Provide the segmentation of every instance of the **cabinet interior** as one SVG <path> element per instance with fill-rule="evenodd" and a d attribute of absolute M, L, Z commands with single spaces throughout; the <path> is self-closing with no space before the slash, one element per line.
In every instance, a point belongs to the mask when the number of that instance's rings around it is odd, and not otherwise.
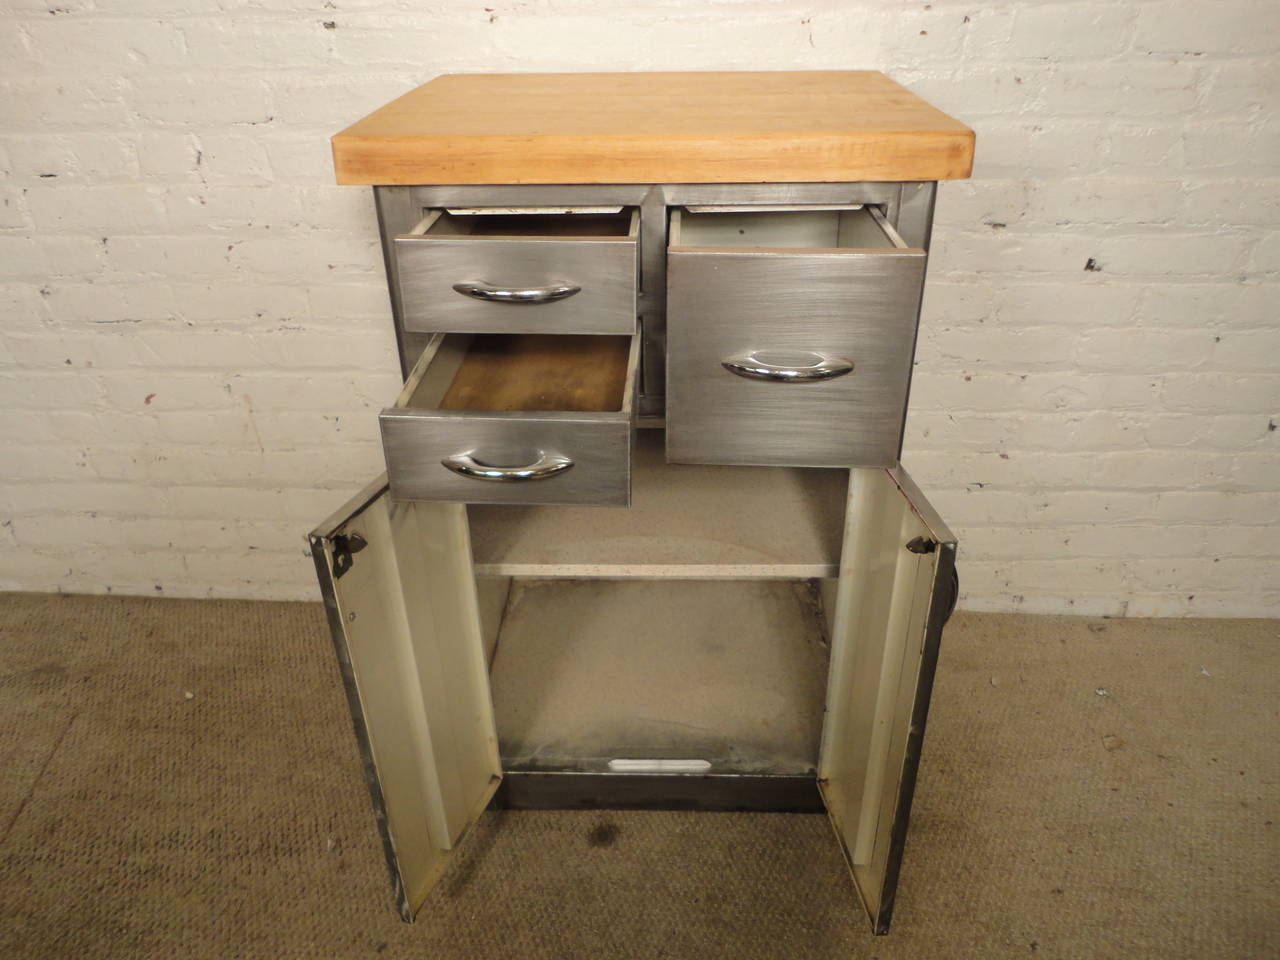
<path fill-rule="evenodd" d="M 668 464 L 663 429 L 637 430 L 632 460 L 631 507 L 619 510 L 595 506 L 469 505 L 467 510 L 474 567 L 480 576 L 565 577 L 676 577 L 684 579 L 818 579 L 838 574 L 849 473 L 843 469 Z"/>
<path fill-rule="evenodd" d="M 612 761 L 699 760 L 713 773 L 813 775 L 817 765 L 828 663 L 828 635 L 817 583 L 803 580 L 634 580 L 516 579 L 511 583 L 492 654 L 490 678 L 502 764 L 508 770 L 609 771 Z"/>
<path fill-rule="evenodd" d="M 610 761 L 699 760 L 711 773 L 813 775 L 817 761 L 828 669 L 828 606 L 834 602 L 848 474 L 845 470 L 672 465 L 664 462 L 662 430 L 644 430 L 636 441 L 632 508 L 611 510 L 591 507 L 470 506 L 468 513 L 498 737 L 505 770 L 610 772 Z"/>
<path fill-rule="evenodd" d="M 555 212 L 503 212 L 492 210 L 469 212 L 442 211 L 421 232 L 427 236 L 458 236 L 535 238 L 542 237 L 568 238 L 579 237 L 628 237 L 633 227 L 632 212 L 623 208 L 610 211 L 580 212 L 566 209 Z"/>
<path fill-rule="evenodd" d="M 794 249 L 892 249 L 903 244 L 878 208 L 865 205 L 853 205 L 847 208 L 791 209 L 678 208 L 672 211 L 671 246 Z"/>

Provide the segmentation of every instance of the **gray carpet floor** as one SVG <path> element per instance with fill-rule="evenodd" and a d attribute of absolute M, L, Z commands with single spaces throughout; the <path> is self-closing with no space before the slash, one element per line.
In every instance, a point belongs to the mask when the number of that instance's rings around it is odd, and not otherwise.
<path fill-rule="evenodd" d="M 1280 621 L 1155 621 L 958 614 L 946 634 L 893 931 L 883 939 L 869 936 L 825 819 L 815 815 L 642 812 L 492 812 L 484 815 L 414 926 L 395 915 L 319 605 L 10 594 L 0 596 L 0 956 L 29 958 L 728 958 L 1260 958 L 1280 956 L 1280 747 Z"/>

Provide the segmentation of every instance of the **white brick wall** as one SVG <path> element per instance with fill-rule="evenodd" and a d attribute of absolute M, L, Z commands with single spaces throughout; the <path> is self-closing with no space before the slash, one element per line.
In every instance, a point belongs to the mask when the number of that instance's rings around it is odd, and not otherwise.
<path fill-rule="evenodd" d="M 473 5 L 363 0 L 0 0 L 0 440 L 0 588 L 299 598 L 315 596 L 301 535 L 381 467 L 374 414 L 398 385 L 369 191 L 333 186 L 326 137 L 388 99 L 444 71 L 879 68 L 979 131 L 975 179 L 942 186 L 904 463 L 962 536 L 964 605 L 974 608 L 1140 615 L 1276 615 L 1280 609 L 1275 523 L 1280 516 L 1280 5 L 1273 0 L 926 3 L 733 0 L 496 0 Z"/>

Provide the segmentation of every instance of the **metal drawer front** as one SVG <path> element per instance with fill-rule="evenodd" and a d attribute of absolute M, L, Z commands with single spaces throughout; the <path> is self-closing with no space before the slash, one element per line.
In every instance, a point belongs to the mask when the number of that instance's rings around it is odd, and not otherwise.
<path fill-rule="evenodd" d="M 894 245 L 883 249 L 671 247 L 668 253 L 668 351 L 667 456 L 673 462 L 809 466 L 890 466 L 898 462 L 925 263 L 924 251 Z"/>
<path fill-rule="evenodd" d="M 433 210 L 412 233 L 395 237 L 394 246 L 405 330 L 416 332 L 624 334 L 635 333 L 639 234 L 638 212 L 625 210 L 615 214 L 455 214 Z"/>
<path fill-rule="evenodd" d="M 468 335 L 437 335 L 426 349 L 395 406 L 381 412 L 380 423 L 392 499 L 503 504 L 629 505 L 634 393 L 639 349 L 638 337 L 630 338 L 618 409 L 596 411 L 443 409 L 441 402 L 466 352 Z M 574 380 L 575 370 L 565 369 L 565 380 Z"/>

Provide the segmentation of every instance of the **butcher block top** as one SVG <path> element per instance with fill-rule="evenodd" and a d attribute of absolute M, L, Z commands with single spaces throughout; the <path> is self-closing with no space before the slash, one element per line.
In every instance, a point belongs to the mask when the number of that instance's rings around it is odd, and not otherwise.
<path fill-rule="evenodd" d="M 972 164 L 974 132 L 876 71 L 816 71 L 812 72 L 754 72 L 443 75 L 413 90 L 332 137 L 335 168 L 339 184 L 388 185 L 923 181 L 967 178 Z"/>

